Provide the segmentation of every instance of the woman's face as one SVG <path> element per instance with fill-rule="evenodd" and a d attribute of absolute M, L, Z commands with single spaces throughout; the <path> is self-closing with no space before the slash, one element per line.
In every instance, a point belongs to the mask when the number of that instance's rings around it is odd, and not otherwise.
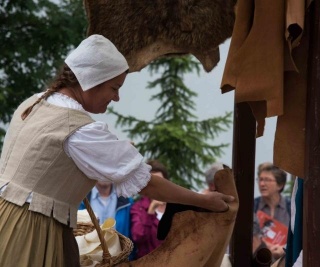
<path fill-rule="evenodd" d="M 120 75 L 97 86 L 82 93 L 82 105 L 85 110 L 91 113 L 96 113 L 94 114 L 103 113 L 106 111 L 107 107 L 110 103 L 112 101 L 118 102 L 120 100 L 119 93 L 120 88 L 123 84 L 125 80 L 127 73 L 124 73 Z"/>
<path fill-rule="evenodd" d="M 272 173 L 273 172 L 266 171 L 262 171 L 259 176 L 259 181 L 258 179 L 259 185 L 259 189 L 262 197 L 269 197 L 269 198 L 275 195 L 278 195 L 280 190 L 281 190 L 282 186 L 278 185 L 274 176 Z"/>

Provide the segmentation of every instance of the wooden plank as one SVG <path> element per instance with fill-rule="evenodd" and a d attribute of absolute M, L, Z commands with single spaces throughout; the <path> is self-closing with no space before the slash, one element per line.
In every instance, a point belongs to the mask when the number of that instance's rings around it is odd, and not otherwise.
<path fill-rule="evenodd" d="M 247 103 L 240 103 L 235 105 L 234 112 L 233 146 L 233 168 L 238 195 L 240 204 L 233 234 L 230 245 L 232 266 L 252 266 L 252 242 L 253 220 L 253 210 L 255 166 L 255 151 L 256 141 L 255 137 L 256 129 L 256 123 L 251 110 Z"/>
<path fill-rule="evenodd" d="M 314 267 L 320 267 L 320 255 L 319 251 L 320 245 L 320 1 L 313 1 L 313 2 L 310 8 L 310 34 L 309 59 L 307 98 L 306 141 L 306 152 L 305 160 L 306 176 L 304 179 L 304 192 L 303 237 L 303 247 L 304 253 L 303 262 L 303 266 Z"/>

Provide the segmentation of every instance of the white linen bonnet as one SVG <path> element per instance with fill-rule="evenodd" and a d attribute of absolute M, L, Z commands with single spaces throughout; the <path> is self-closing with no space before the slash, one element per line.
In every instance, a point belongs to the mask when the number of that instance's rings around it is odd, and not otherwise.
<path fill-rule="evenodd" d="M 88 90 L 127 71 L 129 68 L 128 64 L 125 58 L 118 50 L 113 43 L 102 35 L 94 34 L 83 40 L 76 49 L 69 54 L 65 60 L 66 63 L 75 75 L 83 91 Z"/>

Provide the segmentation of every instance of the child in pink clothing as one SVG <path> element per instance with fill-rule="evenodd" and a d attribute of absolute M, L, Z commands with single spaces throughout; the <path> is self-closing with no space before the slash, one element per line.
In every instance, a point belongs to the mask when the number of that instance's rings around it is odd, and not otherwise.
<path fill-rule="evenodd" d="M 137 259 L 147 254 L 159 246 L 163 241 L 157 240 L 157 231 L 159 222 L 165 210 L 166 203 L 151 199 L 144 196 L 133 204 L 130 212 L 131 216 L 131 235 L 137 251 L 136 256 Z M 164 165 L 159 162 L 155 160 L 151 160 L 146 163 L 152 166 L 151 173 L 162 177 L 168 180 L 168 174 L 166 169 Z"/>

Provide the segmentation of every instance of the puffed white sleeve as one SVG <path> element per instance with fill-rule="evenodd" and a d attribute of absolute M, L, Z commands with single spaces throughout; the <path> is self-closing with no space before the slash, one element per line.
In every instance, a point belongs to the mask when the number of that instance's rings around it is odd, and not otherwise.
<path fill-rule="evenodd" d="M 101 181 L 108 181 L 114 184 L 118 196 L 129 197 L 141 191 L 147 184 L 151 178 L 150 172 L 151 166 L 146 164 L 143 157 L 133 145 L 128 140 L 118 140 L 116 136 L 109 131 L 106 123 L 102 122 L 94 122 L 80 128 L 67 139 L 64 144 L 64 150 L 73 160 L 79 169 L 89 178 Z"/>

